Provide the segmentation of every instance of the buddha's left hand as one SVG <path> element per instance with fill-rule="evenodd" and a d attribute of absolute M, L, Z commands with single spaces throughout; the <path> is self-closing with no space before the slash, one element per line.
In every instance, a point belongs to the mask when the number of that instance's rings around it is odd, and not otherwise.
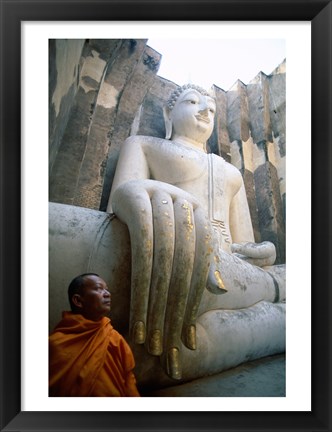
<path fill-rule="evenodd" d="M 265 240 L 264 242 L 260 243 L 254 243 L 250 242 L 238 244 L 239 243 L 233 243 L 231 246 L 231 250 L 235 255 L 251 264 L 255 265 L 259 267 L 264 267 L 273 265 L 276 259 L 276 249 L 274 244 Z"/>

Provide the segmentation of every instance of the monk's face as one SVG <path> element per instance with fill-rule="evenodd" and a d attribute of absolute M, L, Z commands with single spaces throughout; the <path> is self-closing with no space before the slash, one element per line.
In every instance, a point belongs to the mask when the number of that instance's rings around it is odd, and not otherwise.
<path fill-rule="evenodd" d="M 107 285 L 105 281 L 99 277 L 94 275 L 85 276 L 84 285 L 80 294 L 80 312 L 85 318 L 96 321 L 100 319 L 109 313 L 111 308 L 111 295 L 108 289 Z"/>
<path fill-rule="evenodd" d="M 214 119 L 216 107 L 214 99 L 208 96 L 203 95 L 196 90 L 190 89 L 183 92 L 179 97 L 174 107 L 171 112 L 171 117 L 173 130 L 173 134 L 191 139 L 197 141 L 206 142 L 213 130 L 214 124 Z"/>

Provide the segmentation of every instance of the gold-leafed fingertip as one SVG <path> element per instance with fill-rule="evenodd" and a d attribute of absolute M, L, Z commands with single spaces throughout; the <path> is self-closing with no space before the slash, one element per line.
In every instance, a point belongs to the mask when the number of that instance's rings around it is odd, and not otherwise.
<path fill-rule="evenodd" d="M 180 362 L 180 353 L 178 348 L 170 348 L 167 353 L 167 372 L 170 377 L 176 380 L 177 380 L 181 379 L 182 375 L 181 367 Z"/>
<path fill-rule="evenodd" d="M 188 348 L 192 350 L 196 350 L 196 326 L 192 324 L 187 327 L 185 333 L 185 344 L 187 347 Z"/>
<path fill-rule="evenodd" d="M 221 275 L 220 271 L 216 270 L 214 273 L 217 283 L 219 288 L 224 291 L 228 291 L 225 286 L 222 278 Z"/>

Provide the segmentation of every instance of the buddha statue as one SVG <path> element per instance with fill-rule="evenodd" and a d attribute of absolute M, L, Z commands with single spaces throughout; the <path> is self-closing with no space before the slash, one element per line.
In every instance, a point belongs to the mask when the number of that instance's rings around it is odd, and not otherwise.
<path fill-rule="evenodd" d="M 144 346 L 149 355 L 160 357 L 163 366 L 169 376 L 177 381 L 182 378 L 183 361 L 190 361 L 190 352 L 200 352 L 200 345 L 207 343 L 205 338 L 213 341 L 221 330 L 222 323 L 220 311 L 241 310 L 254 307 L 258 302 L 285 304 L 285 265 L 274 265 L 276 254 L 274 245 L 269 242 L 255 243 L 253 231 L 243 179 L 239 170 L 219 156 L 207 153 L 206 144 L 213 130 L 216 105 L 213 95 L 199 86 L 186 85 L 179 88 L 173 93 L 164 109 L 166 139 L 148 136 L 130 136 L 122 145 L 107 209 L 128 227 L 131 251 L 131 283 L 129 331 L 134 343 Z"/>

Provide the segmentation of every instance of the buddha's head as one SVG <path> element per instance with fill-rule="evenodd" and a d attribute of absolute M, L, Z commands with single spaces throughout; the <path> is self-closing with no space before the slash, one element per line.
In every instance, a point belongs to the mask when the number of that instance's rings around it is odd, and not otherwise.
<path fill-rule="evenodd" d="M 198 86 L 190 84 L 187 84 L 177 89 L 173 92 L 164 109 L 164 115 L 166 130 L 166 139 L 175 139 L 178 137 L 205 144 L 208 139 L 211 135 L 214 125 L 214 119 L 216 108 L 215 98 L 209 92 Z"/>

